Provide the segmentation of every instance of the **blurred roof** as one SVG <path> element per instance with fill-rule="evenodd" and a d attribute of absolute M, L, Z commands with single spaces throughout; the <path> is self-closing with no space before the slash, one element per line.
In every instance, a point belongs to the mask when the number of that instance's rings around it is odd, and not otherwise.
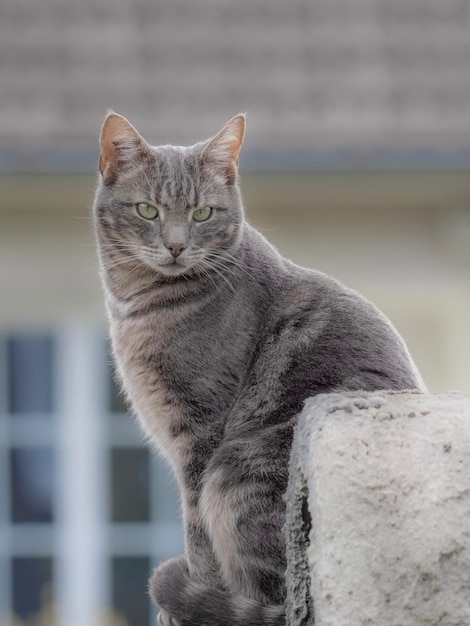
<path fill-rule="evenodd" d="M 95 166 L 97 133 L 109 107 L 127 116 L 152 143 L 190 143 L 214 134 L 230 116 L 240 111 L 247 111 L 250 134 L 245 157 L 248 166 L 275 168 L 410 165 L 459 167 L 470 165 L 470 0 L 2 0 L 0 15 L 0 169 L 84 169 Z"/>

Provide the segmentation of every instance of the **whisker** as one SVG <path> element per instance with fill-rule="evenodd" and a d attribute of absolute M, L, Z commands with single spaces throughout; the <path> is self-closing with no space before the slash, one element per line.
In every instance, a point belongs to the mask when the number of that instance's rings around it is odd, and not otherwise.
<path fill-rule="evenodd" d="M 130 278 L 134 278 L 137 274 L 137 277 L 141 272 L 141 268 L 137 265 L 125 268 L 123 263 L 121 264 L 117 264 L 116 266 L 113 266 L 102 268 L 106 271 L 112 270 L 115 267 L 120 267 L 120 278 L 126 280 Z"/>
<path fill-rule="evenodd" d="M 194 269 L 197 276 L 202 276 L 208 278 L 212 284 L 217 288 L 217 284 L 210 272 L 203 268 L 203 267 L 200 266 L 195 268 Z"/>
<path fill-rule="evenodd" d="M 140 256 L 139 258 L 136 254 L 135 256 L 129 256 L 122 259 L 111 259 L 107 261 L 100 261 L 100 266 L 106 269 L 111 269 L 111 268 L 124 266 L 135 260 L 140 260 Z"/>
<path fill-rule="evenodd" d="M 228 253 L 224 253 L 210 252 L 207 258 L 212 260 L 216 260 L 225 266 L 228 264 L 233 265 L 237 267 L 246 274 L 249 278 L 254 279 L 254 276 L 247 268 L 243 263 Z"/>
<path fill-rule="evenodd" d="M 236 272 L 234 268 L 229 265 L 230 261 L 226 262 L 222 262 L 221 260 L 215 258 L 211 258 L 210 263 L 215 267 L 233 276 L 238 278 L 240 276 Z M 253 276 L 244 270 L 244 268 L 239 268 L 247 274 L 253 280 Z"/>
<path fill-rule="evenodd" d="M 219 268 L 214 265 L 207 262 L 207 260 L 205 260 L 201 262 L 219 276 L 223 280 L 224 280 L 231 290 L 235 293 L 237 293 L 235 289 L 228 279 L 223 273 L 223 272 L 219 271 Z"/>
<path fill-rule="evenodd" d="M 231 263 L 235 265 L 241 269 L 248 270 L 250 266 L 246 265 L 239 259 L 227 252 L 215 252 L 214 257 L 219 259 L 226 260 Z"/>

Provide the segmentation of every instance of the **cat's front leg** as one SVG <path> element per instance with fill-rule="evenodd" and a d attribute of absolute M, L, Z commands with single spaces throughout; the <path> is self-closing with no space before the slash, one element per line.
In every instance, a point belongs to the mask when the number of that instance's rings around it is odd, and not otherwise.
<path fill-rule="evenodd" d="M 182 494 L 184 530 L 185 557 L 190 576 L 192 580 L 200 582 L 210 587 L 223 588 L 224 584 L 221 577 L 220 567 L 214 553 L 212 543 L 200 514 L 199 505 L 200 493 L 184 486 Z"/>

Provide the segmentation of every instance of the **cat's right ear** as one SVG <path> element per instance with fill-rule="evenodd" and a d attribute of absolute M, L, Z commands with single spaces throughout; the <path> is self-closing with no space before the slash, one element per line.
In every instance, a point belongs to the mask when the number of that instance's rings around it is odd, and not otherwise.
<path fill-rule="evenodd" d="M 99 162 L 99 169 L 106 183 L 110 184 L 115 181 L 120 172 L 130 169 L 141 157 L 150 152 L 150 148 L 146 142 L 126 118 L 111 111 L 106 117 L 102 127 L 100 139 L 100 148 L 101 152 Z"/>

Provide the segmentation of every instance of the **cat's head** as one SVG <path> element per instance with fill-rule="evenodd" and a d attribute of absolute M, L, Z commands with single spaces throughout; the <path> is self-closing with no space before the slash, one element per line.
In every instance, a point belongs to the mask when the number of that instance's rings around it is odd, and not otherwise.
<path fill-rule="evenodd" d="M 152 147 L 125 118 L 115 113 L 109 113 L 103 125 L 100 141 L 101 154 L 99 164 L 101 179 L 95 202 L 95 221 L 102 250 L 144 265 L 165 276 L 172 276 L 208 270 L 210 266 L 216 266 L 225 255 L 231 255 L 238 245 L 243 217 L 243 209 L 238 183 L 238 158 L 245 130 L 245 117 L 241 114 L 233 117 L 213 138 L 190 147 L 169 146 Z"/>

